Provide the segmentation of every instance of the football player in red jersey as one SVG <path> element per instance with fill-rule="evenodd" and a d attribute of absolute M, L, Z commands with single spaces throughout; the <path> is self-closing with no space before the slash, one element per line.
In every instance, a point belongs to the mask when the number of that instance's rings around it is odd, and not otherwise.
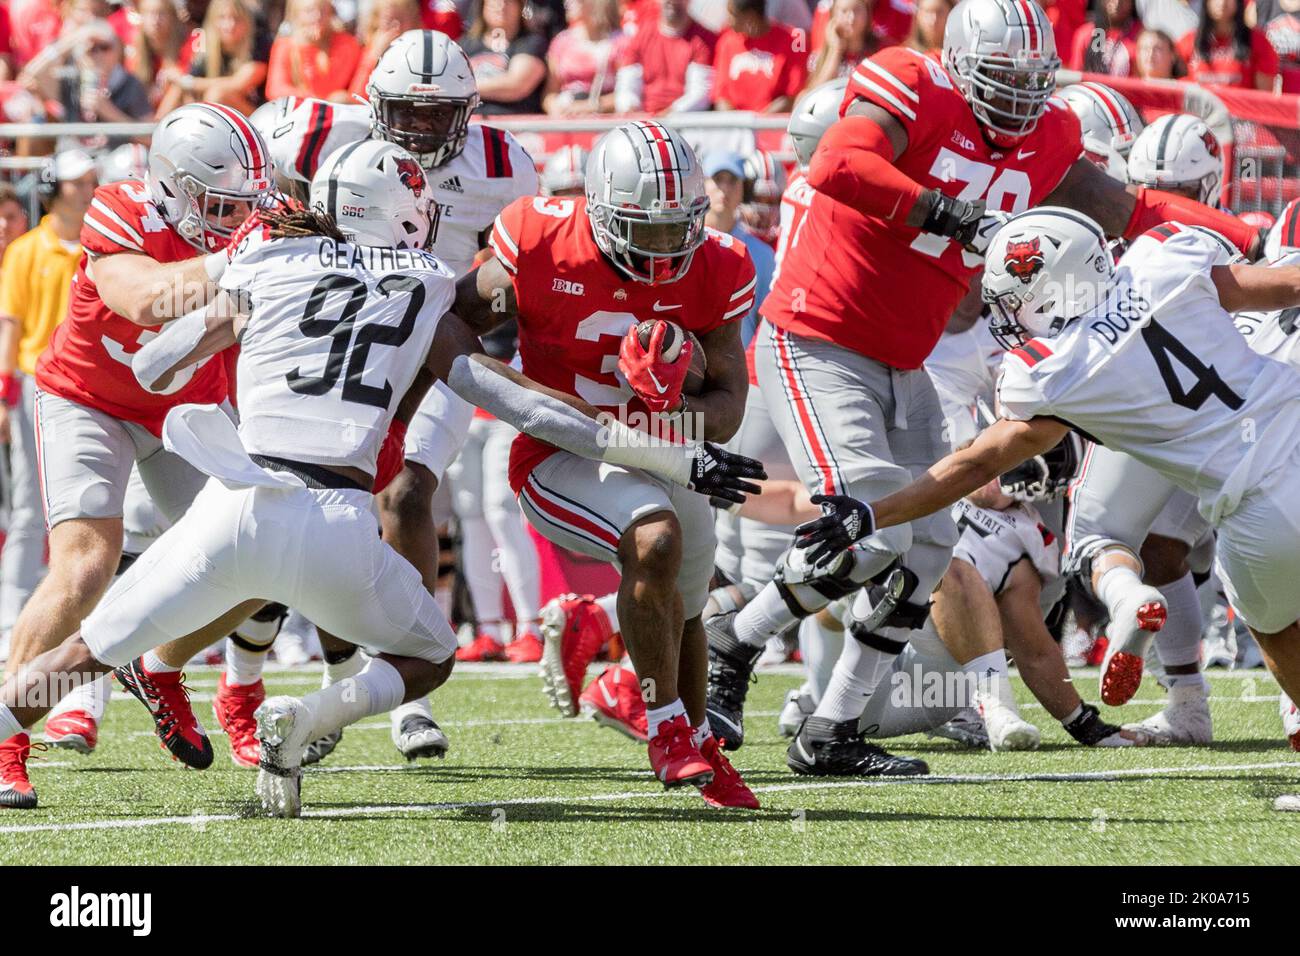
<path fill-rule="evenodd" d="M 270 170 L 263 141 L 240 113 L 222 106 L 196 104 L 177 109 L 162 120 L 153 136 L 147 181 L 123 181 L 98 188 L 80 238 L 86 252 L 74 280 L 68 315 L 37 364 L 36 424 L 41 485 L 49 534 L 49 572 L 15 622 L 10 672 L 67 638 L 94 608 L 120 565 L 123 537 L 123 499 L 132 464 L 136 465 L 152 497 L 169 520 L 180 518 L 206 477 L 163 446 L 159 433 L 167 410 L 182 403 L 224 402 L 228 385 L 223 361 L 209 361 L 183 374 L 165 396 L 149 394 L 137 384 L 131 369 L 131 357 L 165 323 L 206 304 L 226 263 L 226 240 L 270 190 Z M 148 705 L 169 750 L 188 764 L 204 766 L 212 759 L 206 736 L 190 712 L 178 668 L 152 659 L 130 665 L 127 684 Z M 29 808 L 37 803 L 25 770 L 29 740 L 23 734 L 0 744 L 0 805 Z M 251 609 L 237 609 L 212 627 L 212 639 L 229 632 Z"/>
<path fill-rule="evenodd" d="M 785 443 L 809 488 L 824 495 L 891 491 L 948 452 L 939 401 L 921 366 L 982 264 L 981 250 L 999 215 L 1047 203 L 1084 210 L 1114 236 L 1135 236 L 1169 218 L 1212 226 L 1252 256 L 1260 246 L 1257 232 L 1190 199 L 1117 183 L 1083 157 L 1079 121 L 1064 103 L 1052 99 L 1058 62 L 1050 22 L 1033 0 L 963 0 L 948 17 L 942 61 L 899 46 L 864 59 L 851 75 L 839 122 L 826 133 L 806 176 L 817 193 L 799 236 L 792 239 L 762 312 L 771 328 L 759 332 L 758 377 Z M 944 575 L 956 536 L 951 518 L 944 512 L 877 534 L 829 568 L 811 571 L 795 559 L 738 615 L 719 618 L 709 630 L 712 681 L 709 708 L 718 725 L 741 725 L 747 679 L 766 639 L 842 595 L 857 592 L 854 626 L 823 699 L 791 747 L 789 762 L 799 773 L 865 775 L 895 772 L 895 761 L 858 735 L 859 716 L 879 677 L 928 615 L 929 596 Z M 901 567 L 902 593 L 861 591 L 862 585 Z"/>
<path fill-rule="evenodd" d="M 669 428 L 713 442 L 730 439 L 740 424 L 748 382 L 738 323 L 752 306 L 756 276 L 743 245 L 703 227 L 707 203 L 702 172 L 691 148 L 680 136 L 655 122 L 633 122 L 612 130 L 595 147 L 587 169 L 585 198 L 519 198 L 499 215 L 490 238 L 495 256 L 460 283 L 455 311 L 482 331 L 512 317 L 517 321 L 524 375 L 646 427 Z M 669 485 L 643 470 L 590 462 L 523 434 L 512 449 L 510 482 L 530 523 L 550 541 L 622 568 L 617 617 L 646 699 L 651 766 L 666 786 L 697 784 L 710 804 L 756 807 L 757 801 L 730 765 L 709 730 L 704 710 L 706 659 L 701 613 L 706 603 L 715 545 L 709 500 Z M 670 363 L 661 356 L 663 322 L 645 347 L 636 334 L 640 321 L 666 318 L 696 336 L 708 360 L 704 391 L 688 398 L 681 392 L 691 347 Z"/>

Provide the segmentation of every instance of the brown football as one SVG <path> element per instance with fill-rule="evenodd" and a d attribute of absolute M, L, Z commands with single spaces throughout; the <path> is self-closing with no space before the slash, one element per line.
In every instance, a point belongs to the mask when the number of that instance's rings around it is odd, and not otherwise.
<path fill-rule="evenodd" d="M 677 357 L 683 344 L 688 338 L 695 345 L 689 368 L 683 384 L 683 392 L 688 395 L 699 395 L 703 390 L 708 361 L 698 339 L 693 333 L 685 331 L 675 323 L 667 320 L 659 319 L 641 321 L 637 327 L 638 338 L 643 348 L 648 348 L 656 325 L 661 322 L 667 326 L 662 348 L 664 360 L 672 362 Z"/>

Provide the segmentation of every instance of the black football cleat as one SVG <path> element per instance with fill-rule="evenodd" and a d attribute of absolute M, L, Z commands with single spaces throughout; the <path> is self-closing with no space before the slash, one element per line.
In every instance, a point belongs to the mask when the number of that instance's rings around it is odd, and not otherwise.
<path fill-rule="evenodd" d="M 120 683 L 146 707 L 154 721 L 155 731 L 162 745 L 175 759 L 194 769 L 207 769 L 213 762 L 213 750 L 208 736 L 192 710 L 183 672 L 152 674 L 145 670 L 140 657 L 115 669 L 115 674 Z"/>
<path fill-rule="evenodd" d="M 743 710 L 754 667 L 764 648 L 750 646 L 738 640 L 734 632 L 734 619 L 737 612 L 731 611 L 711 617 L 705 624 L 708 652 L 708 684 L 706 706 L 706 715 L 712 734 L 723 742 L 723 749 L 730 751 L 739 749 L 744 741 Z"/>
<path fill-rule="evenodd" d="M 918 776 L 930 773 L 928 766 L 923 760 L 892 755 L 880 747 L 867 742 L 858 730 L 858 721 L 852 720 L 838 723 L 813 716 L 806 720 L 787 750 L 787 764 L 795 773 L 813 776 L 873 777 L 882 776 Z"/>

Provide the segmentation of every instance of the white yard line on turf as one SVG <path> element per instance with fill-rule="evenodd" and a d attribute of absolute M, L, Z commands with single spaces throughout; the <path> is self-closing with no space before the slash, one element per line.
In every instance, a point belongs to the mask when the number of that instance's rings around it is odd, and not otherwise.
<path fill-rule="evenodd" d="M 1020 782 L 1104 782 L 1142 776 L 1159 776 L 1186 773 L 1233 773 L 1245 771 L 1283 769 L 1300 771 L 1300 761 L 1225 765 L 1203 764 L 1165 767 L 1131 768 L 1091 772 L 945 775 L 857 780 L 824 781 L 756 786 L 752 788 L 755 793 L 793 792 L 888 786 L 957 785 Z M 624 791 L 604 794 L 540 796 L 504 800 L 365 806 L 304 811 L 304 818 L 332 819 L 395 813 L 433 813 L 459 810 L 661 799 L 694 797 L 691 791 L 683 790 Z M 0 835 L 54 831 L 127 829 L 171 825 L 197 825 L 246 819 L 234 814 L 196 814 L 186 816 L 108 820 L 0 826 Z"/>

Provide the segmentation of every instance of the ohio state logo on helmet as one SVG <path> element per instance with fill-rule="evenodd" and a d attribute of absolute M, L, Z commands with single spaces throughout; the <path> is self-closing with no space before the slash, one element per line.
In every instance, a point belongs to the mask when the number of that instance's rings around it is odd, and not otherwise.
<path fill-rule="evenodd" d="M 1026 240 L 1009 242 L 1005 254 L 1004 261 L 1007 271 L 1018 278 L 1026 285 L 1044 267 L 1045 261 L 1041 249 L 1039 236 Z"/>
<path fill-rule="evenodd" d="M 423 170 L 414 160 L 404 157 L 397 157 L 394 161 L 400 181 L 415 194 L 417 198 L 421 196 L 426 184 Z"/>

